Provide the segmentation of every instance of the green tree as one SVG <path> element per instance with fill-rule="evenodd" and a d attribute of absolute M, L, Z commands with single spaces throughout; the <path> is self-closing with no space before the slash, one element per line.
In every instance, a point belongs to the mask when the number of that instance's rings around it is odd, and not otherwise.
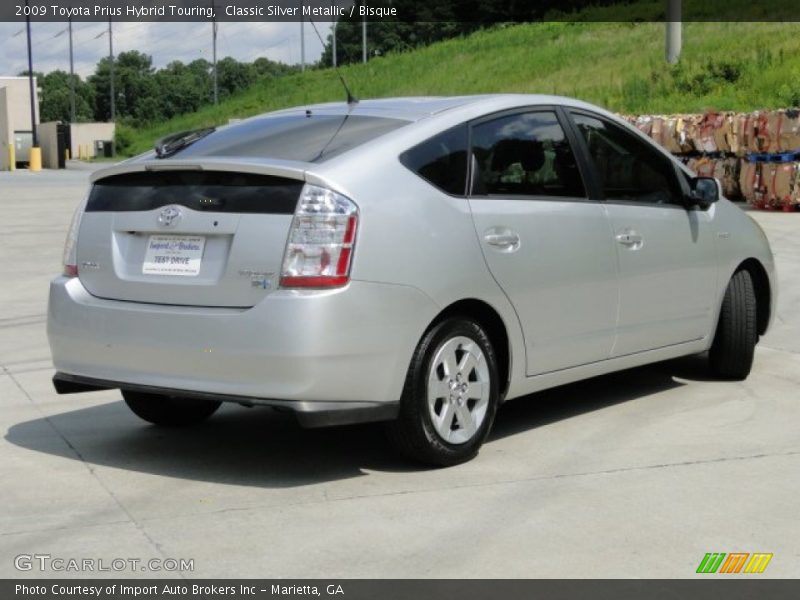
<path fill-rule="evenodd" d="M 199 64 L 193 69 L 179 61 L 175 61 L 155 73 L 155 84 L 159 91 L 158 100 L 163 118 L 169 118 L 181 114 L 195 111 L 209 100 L 209 81 L 207 65 Z M 194 61 L 202 64 L 206 61 Z"/>
<path fill-rule="evenodd" d="M 137 51 L 121 52 L 114 60 L 115 107 L 117 121 L 135 127 L 195 111 L 213 100 L 212 78 L 212 65 L 204 59 L 198 59 L 186 64 L 176 60 L 159 70 L 153 69 L 151 56 Z M 218 75 L 220 94 L 222 99 L 245 89 L 257 80 L 280 76 L 297 71 L 295 67 L 260 58 L 251 63 L 244 63 L 228 57 L 218 61 Z M 79 120 L 108 121 L 111 116 L 110 86 L 111 80 L 111 60 L 106 56 L 98 62 L 94 73 L 85 82 L 76 76 L 77 113 Z M 42 92 L 41 112 L 43 120 L 69 120 L 69 75 L 60 70 L 46 75 L 38 75 Z"/>
<path fill-rule="evenodd" d="M 69 122 L 71 118 L 70 87 L 70 75 L 62 70 L 58 70 L 45 74 L 34 72 L 39 90 L 40 114 L 41 123 L 55 121 Z M 79 75 L 74 76 L 76 111 L 76 117 L 79 122 L 93 119 L 94 92 L 93 87 L 80 79 Z M 27 76 L 27 71 L 20 74 L 22 76 Z"/>
<path fill-rule="evenodd" d="M 106 57 L 98 62 L 94 74 L 89 76 L 88 81 L 95 91 L 94 120 L 99 121 L 107 121 L 111 119 L 110 98 L 110 59 Z"/>
<path fill-rule="evenodd" d="M 218 61 L 217 68 L 218 83 L 220 98 L 224 98 L 246 88 L 252 84 L 255 79 L 253 71 L 248 64 L 241 63 L 229 56 Z"/>
<path fill-rule="evenodd" d="M 199 87 L 199 91 L 202 93 L 203 103 L 211 103 L 213 99 L 212 63 L 204 59 L 196 59 L 187 65 L 187 69 L 192 75 L 193 79 Z"/>
<path fill-rule="evenodd" d="M 70 106 L 69 75 L 62 71 L 55 71 L 46 75 L 36 74 L 40 93 L 40 118 L 42 122 L 59 121 L 70 121 Z"/>
<path fill-rule="evenodd" d="M 137 109 L 137 105 L 145 99 L 157 95 L 158 91 L 156 87 L 151 57 L 137 51 L 122 52 L 114 61 L 115 73 L 114 85 L 115 89 L 116 113 L 118 118 L 132 117 L 138 119 L 142 116 L 142 111 Z M 96 91 L 95 110 L 95 118 L 99 120 L 109 120 L 111 116 L 110 101 L 110 58 L 106 57 L 99 62 L 94 75 L 89 78 Z M 149 116 L 159 118 L 149 110 Z"/>
<path fill-rule="evenodd" d="M 283 76 L 284 75 L 298 71 L 297 67 L 287 65 L 283 63 L 273 61 L 264 57 L 258 57 L 250 66 L 254 79 L 258 79 Z"/>

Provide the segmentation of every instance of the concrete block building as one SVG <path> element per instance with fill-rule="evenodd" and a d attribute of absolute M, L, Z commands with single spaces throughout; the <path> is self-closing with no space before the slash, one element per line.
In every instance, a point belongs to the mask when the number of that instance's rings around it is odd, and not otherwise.
<path fill-rule="evenodd" d="M 29 81 L 27 77 L 0 77 L 0 170 L 8 170 L 10 166 L 10 158 L 9 147 L 14 146 L 16 162 L 27 162 L 34 128 L 39 125 L 39 99 L 36 79 L 34 77 L 34 95 L 35 117 L 33 123 L 31 119 Z"/>

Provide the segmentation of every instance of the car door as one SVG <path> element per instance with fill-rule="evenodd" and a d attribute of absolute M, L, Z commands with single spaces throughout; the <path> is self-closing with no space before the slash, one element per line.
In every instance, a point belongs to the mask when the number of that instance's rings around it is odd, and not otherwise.
<path fill-rule="evenodd" d="M 602 204 L 588 199 L 582 175 L 570 140 L 565 132 L 564 116 L 558 108 L 538 108 L 493 115 L 471 124 L 471 181 L 469 202 L 485 259 L 491 272 L 514 306 L 522 326 L 525 340 L 527 375 L 535 375 L 606 359 L 611 351 L 615 330 L 618 296 L 615 249 L 609 223 Z"/>
<path fill-rule="evenodd" d="M 684 177 L 672 162 L 650 143 L 608 119 L 589 112 L 570 111 L 579 139 L 590 159 L 598 192 L 604 201 L 613 231 L 619 267 L 620 296 L 619 319 L 612 356 L 620 356 L 697 340 L 707 335 L 715 296 L 717 271 L 714 245 L 713 206 L 708 210 L 687 209 L 683 202 L 684 187 L 679 178 Z"/>

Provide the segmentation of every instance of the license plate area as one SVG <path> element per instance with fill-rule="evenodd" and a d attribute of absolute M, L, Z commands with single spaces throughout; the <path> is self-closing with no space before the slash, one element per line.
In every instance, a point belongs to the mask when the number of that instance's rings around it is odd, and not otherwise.
<path fill-rule="evenodd" d="M 197 277 L 200 273 L 206 240 L 206 236 L 169 235 L 155 234 L 148 237 L 142 269 L 143 275 Z"/>

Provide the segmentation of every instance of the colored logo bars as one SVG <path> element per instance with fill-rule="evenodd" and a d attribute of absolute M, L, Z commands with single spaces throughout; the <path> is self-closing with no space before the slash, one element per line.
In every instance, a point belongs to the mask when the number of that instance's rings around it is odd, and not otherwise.
<path fill-rule="evenodd" d="M 750 573 L 763 573 L 774 555 L 771 553 L 706 553 L 704 557 L 697 568 L 696 572 L 704 574 L 714 573 L 727 574 Z"/>

